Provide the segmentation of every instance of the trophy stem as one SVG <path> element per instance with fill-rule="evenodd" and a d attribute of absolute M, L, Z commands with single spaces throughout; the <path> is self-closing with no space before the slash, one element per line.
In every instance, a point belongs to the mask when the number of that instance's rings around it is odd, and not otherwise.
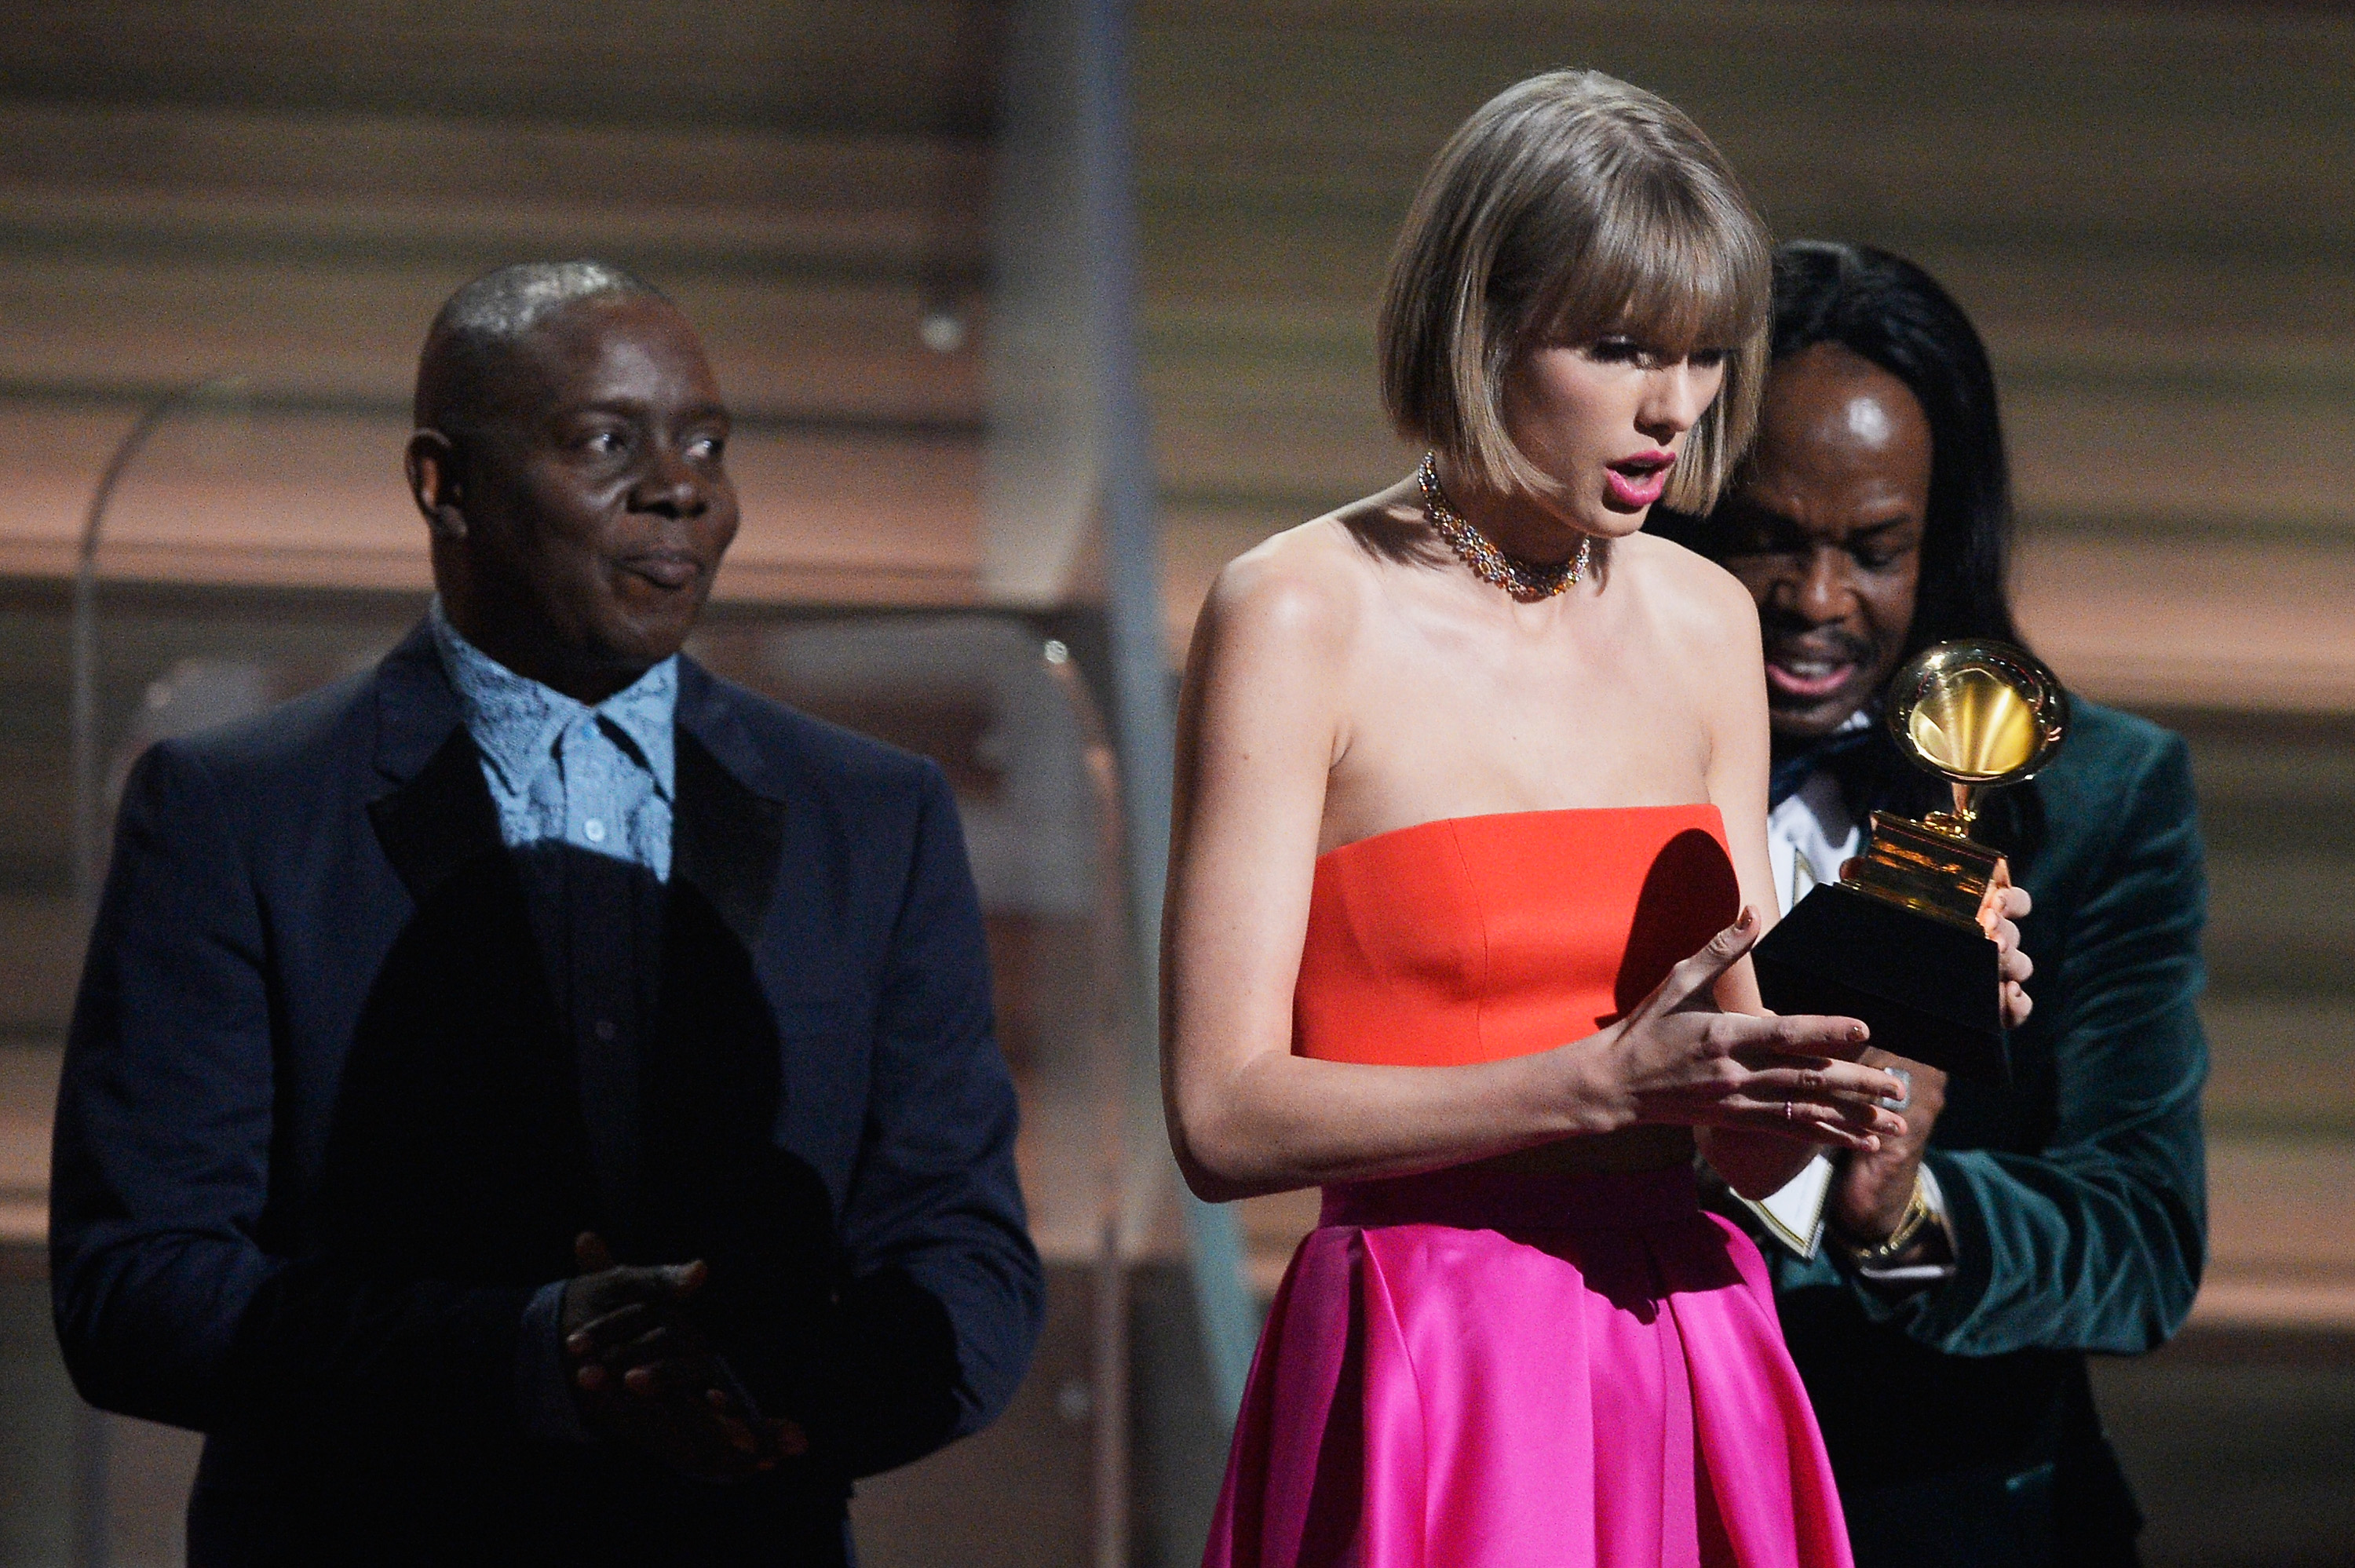
<path fill-rule="evenodd" d="M 1966 840 L 1976 818 L 1976 786 L 1950 781 L 1954 808 L 1951 811 L 1934 811 L 1925 814 L 1921 825 L 1954 839 Z"/>

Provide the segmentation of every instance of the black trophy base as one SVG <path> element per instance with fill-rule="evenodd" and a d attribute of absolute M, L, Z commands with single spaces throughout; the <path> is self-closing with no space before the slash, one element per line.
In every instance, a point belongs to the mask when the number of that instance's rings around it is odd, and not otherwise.
<path fill-rule="evenodd" d="M 1999 1086 L 2009 1079 L 2009 1058 L 2000 1012 L 1998 947 L 1979 929 L 1874 898 L 1839 883 L 1811 891 L 1753 950 L 1763 1001 L 1775 1012 L 1853 1016 L 1868 1025 L 1873 1045 L 1963 1078 Z"/>

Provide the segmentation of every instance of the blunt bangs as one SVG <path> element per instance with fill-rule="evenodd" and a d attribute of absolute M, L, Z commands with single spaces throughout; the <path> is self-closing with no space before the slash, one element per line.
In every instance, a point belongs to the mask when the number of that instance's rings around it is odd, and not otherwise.
<path fill-rule="evenodd" d="M 1764 268 L 1744 264 L 1753 259 L 1730 252 L 1719 215 L 1703 212 L 1683 191 L 1643 192 L 1658 199 L 1642 202 L 1636 212 L 1599 225 L 1588 253 L 1557 273 L 1552 296 L 1539 308 L 1540 333 L 1557 340 L 1586 340 L 1607 334 L 1624 334 L 1650 349 L 1673 357 L 1711 348 L 1732 354 L 1764 323 L 1767 309 Z"/>
<path fill-rule="evenodd" d="M 1724 386 L 1691 432 L 1662 501 L 1679 511 L 1709 506 L 1753 433 L 1767 355 L 1771 261 L 1766 231 L 1720 153 L 1681 112 L 1655 96 L 1596 71 L 1557 71 L 1520 83 L 1481 108 L 1442 151 L 1416 199 L 1392 259 L 1381 320 L 1384 400 L 1401 435 L 1440 450 L 1477 485 L 1546 494 L 1557 488 L 1512 442 L 1502 415 L 1504 380 L 1515 358 L 1536 343 L 1623 334 L 1666 355 L 1716 349 L 1727 354 Z"/>

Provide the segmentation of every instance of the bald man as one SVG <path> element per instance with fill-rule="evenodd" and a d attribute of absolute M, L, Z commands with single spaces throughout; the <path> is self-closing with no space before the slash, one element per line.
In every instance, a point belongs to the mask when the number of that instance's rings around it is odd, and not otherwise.
<path fill-rule="evenodd" d="M 51 1240 L 56 1320 L 76 1385 L 91 1404 L 208 1435 L 188 1518 L 191 1563 L 847 1563 L 846 1499 L 854 1478 L 910 1460 L 988 1421 L 1012 1394 L 1037 1337 L 1042 1290 L 1013 1168 L 1015 1098 L 993 1039 L 982 926 L 952 800 L 936 768 L 727 686 L 680 654 L 737 525 L 725 408 L 694 332 L 662 295 L 616 268 L 575 262 L 503 268 L 461 289 L 439 313 L 421 356 L 407 477 L 430 534 L 437 598 L 425 620 L 375 670 L 240 726 L 154 747 L 131 776 L 67 1052 L 56 1141 Z"/>

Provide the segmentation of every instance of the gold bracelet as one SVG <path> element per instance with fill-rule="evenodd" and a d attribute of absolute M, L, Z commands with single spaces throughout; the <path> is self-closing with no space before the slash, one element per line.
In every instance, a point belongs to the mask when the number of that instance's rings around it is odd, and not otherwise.
<path fill-rule="evenodd" d="M 1859 1247 L 1842 1241 L 1841 1248 L 1851 1266 L 1861 1268 L 1883 1267 L 1895 1262 L 1936 1217 L 1926 1197 L 1921 1176 L 1918 1171 L 1906 1206 L 1894 1231 L 1884 1241 L 1868 1247 Z"/>

